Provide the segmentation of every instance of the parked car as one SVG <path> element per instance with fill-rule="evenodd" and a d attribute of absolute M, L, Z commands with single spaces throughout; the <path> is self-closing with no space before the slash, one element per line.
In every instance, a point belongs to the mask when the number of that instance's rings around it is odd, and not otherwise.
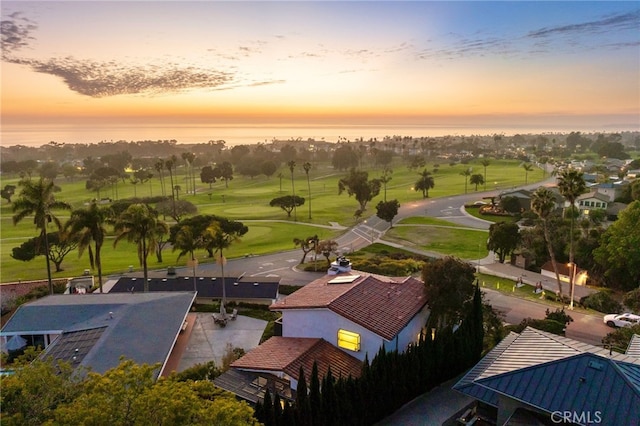
<path fill-rule="evenodd" d="M 609 314 L 604 316 L 604 323 L 611 327 L 630 327 L 635 325 L 640 324 L 640 315 L 636 315 L 631 313 L 624 313 L 622 314 Z"/>

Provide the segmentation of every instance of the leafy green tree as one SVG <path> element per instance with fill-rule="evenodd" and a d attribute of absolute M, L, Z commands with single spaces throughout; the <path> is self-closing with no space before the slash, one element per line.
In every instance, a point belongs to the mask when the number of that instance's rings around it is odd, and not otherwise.
<path fill-rule="evenodd" d="M 619 215 L 618 220 L 608 227 L 602 237 L 600 246 L 595 250 L 593 254 L 597 262 L 606 271 L 604 275 L 613 281 L 617 281 L 623 290 L 630 290 L 638 286 L 640 279 L 640 237 L 640 201 L 634 201 L 625 208 Z"/>
<path fill-rule="evenodd" d="M 292 239 L 295 246 L 300 246 L 303 252 L 303 256 L 299 264 L 304 264 L 306 258 L 308 254 L 316 249 L 319 239 L 317 235 L 313 235 L 308 237 L 304 239 L 296 238 Z"/>
<path fill-rule="evenodd" d="M 326 258 L 329 267 L 331 263 L 330 256 L 336 252 L 339 246 L 337 242 L 333 240 L 322 240 L 317 244 L 316 249 L 316 253 L 320 254 Z"/>
<path fill-rule="evenodd" d="M 331 162 L 334 169 L 341 171 L 346 170 L 357 167 L 358 163 L 358 154 L 354 151 L 350 145 L 343 143 L 339 143 L 337 148 L 334 151 L 333 156 Z"/>
<path fill-rule="evenodd" d="M 126 209 L 117 219 L 114 226 L 116 237 L 114 241 L 114 248 L 121 240 L 126 240 L 137 245 L 139 263 L 143 267 L 144 281 L 144 291 L 149 292 L 148 275 L 148 267 L 147 260 L 150 253 L 156 245 L 156 241 L 159 233 L 168 233 L 169 229 L 166 223 L 158 218 L 157 212 L 151 209 L 145 204 L 133 204 Z"/>
<path fill-rule="evenodd" d="M 630 341 L 634 334 L 640 335 L 640 325 L 635 325 L 630 327 L 623 327 L 619 328 L 614 331 L 607 334 L 602 340 L 603 345 L 608 348 L 615 352 L 624 353 L 628 347 Z"/>
<path fill-rule="evenodd" d="M 399 200 L 395 199 L 388 201 L 381 201 L 377 204 L 376 208 L 377 212 L 377 217 L 388 222 L 392 228 L 392 222 L 395 217 L 398 213 L 400 206 Z"/>
<path fill-rule="evenodd" d="M 381 185 L 380 179 L 375 179 L 369 180 L 367 172 L 351 169 L 349 175 L 339 180 L 338 186 L 340 195 L 346 190 L 349 196 L 354 196 L 358 202 L 360 207 L 359 211 L 365 211 L 367 203 L 380 193 Z"/>
<path fill-rule="evenodd" d="M 472 299 L 474 292 L 474 268 L 468 263 L 452 257 L 445 257 L 425 264 L 422 273 L 422 278 L 425 285 L 425 293 L 431 312 L 433 324 L 439 329 L 452 326 L 461 320 L 465 312 L 465 308 Z"/>
<path fill-rule="evenodd" d="M 509 213 L 514 214 L 519 213 L 521 210 L 520 203 L 518 198 L 513 196 L 505 196 L 500 198 L 500 207 L 505 211 Z"/>
<path fill-rule="evenodd" d="M 2 376 L 2 388 L 0 409 L 2 425 L 42 425 L 51 420 L 56 409 L 71 402 L 83 392 L 81 380 L 70 365 L 65 363 L 55 363 L 36 359 L 26 365 L 14 369 L 13 374 Z"/>
<path fill-rule="evenodd" d="M 630 291 L 624 295 L 623 304 L 629 309 L 635 312 L 640 313 L 640 287 Z"/>
<path fill-rule="evenodd" d="M 54 263 L 55 267 L 55 272 L 60 272 L 63 270 L 61 266 L 63 261 L 67 254 L 78 247 L 78 239 L 61 237 L 60 231 L 48 233 L 49 250 L 48 254 L 50 261 Z M 44 244 L 40 237 L 35 237 L 26 241 L 19 246 L 12 249 L 11 257 L 17 260 L 24 261 L 29 261 L 40 255 L 45 255 L 44 248 Z"/>
<path fill-rule="evenodd" d="M 423 198 L 428 198 L 429 192 L 430 189 L 434 188 L 435 182 L 434 184 L 434 179 L 430 172 L 425 169 L 420 173 L 420 177 L 414 185 L 414 191 L 422 191 Z"/>
<path fill-rule="evenodd" d="M 209 184 L 209 188 L 211 188 L 212 184 L 216 182 L 216 175 L 213 168 L 210 166 L 205 166 L 201 168 L 200 175 L 201 182 Z"/>
<path fill-rule="evenodd" d="M 228 188 L 228 182 L 233 179 L 233 167 L 231 163 L 227 161 L 225 161 L 220 164 L 216 165 L 213 170 L 215 177 L 224 180 L 225 184 L 225 188 Z"/>
<path fill-rule="evenodd" d="M 305 203 L 305 199 L 302 197 L 290 195 L 275 198 L 270 201 L 270 207 L 279 207 L 287 213 L 288 217 L 291 217 L 291 212 L 294 211 L 297 206 L 301 206 Z"/>
<path fill-rule="evenodd" d="M 156 203 L 156 208 L 159 214 L 169 216 L 177 222 L 179 222 L 186 216 L 195 214 L 198 210 L 194 204 L 187 200 L 177 200 L 173 201 L 169 200 L 164 200 Z"/>
<path fill-rule="evenodd" d="M 15 193 L 16 187 L 17 186 L 8 184 L 1 190 L 0 191 L 0 197 L 6 199 L 10 205 L 11 202 L 11 198 Z"/>
<path fill-rule="evenodd" d="M 87 208 L 83 208 L 72 211 L 70 219 L 65 225 L 65 230 L 68 235 L 72 236 L 78 240 L 79 257 L 88 249 L 89 262 L 92 269 L 97 268 L 100 293 L 103 293 L 101 251 L 107 232 L 105 225 L 109 217 L 109 211 L 105 208 L 101 208 L 94 202 Z"/>
<path fill-rule="evenodd" d="M 267 160 L 263 162 L 262 162 L 260 166 L 260 169 L 262 173 L 263 174 L 269 178 L 276 172 L 278 167 L 274 161 L 272 160 Z"/>
<path fill-rule="evenodd" d="M 561 281 L 559 275 L 555 256 L 549 231 L 549 221 L 553 212 L 556 208 L 555 198 L 552 192 L 548 189 L 544 187 L 540 187 L 532 194 L 531 203 L 531 210 L 538 215 L 542 223 L 545 241 L 554 272 L 555 272 L 558 288 L 558 295 L 562 298 L 563 294 Z"/>
<path fill-rule="evenodd" d="M 489 232 L 489 236 L 487 244 L 487 249 L 495 252 L 499 257 L 500 263 L 504 263 L 505 259 L 519 246 L 521 239 L 518 225 L 512 222 L 500 222 L 490 225 Z"/>
<path fill-rule="evenodd" d="M 19 199 L 14 202 L 13 207 L 14 214 L 12 218 L 14 225 L 16 225 L 27 217 L 33 216 L 33 222 L 37 230 L 40 230 L 40 236 L 44 242 L 45 248 L 44 252 L 49 253 L 48 231 L 47 228 L 49 223 L 53 222 L 59 230 L 62 227 L 61 222 L 54 212 L 56 210 L 71 210 L 71 206 L 68 203 L 56 200 L 54 194 L 60 190 L 52 181 L 41 178 L 38 180 L 22 180 L 19 184 L 22 188 Z M 53 286 L 51 276 L 50 260 L 49 256 L 45 256 L 46 261 L 47 273 L 50 294 L 53 294 Z"/>

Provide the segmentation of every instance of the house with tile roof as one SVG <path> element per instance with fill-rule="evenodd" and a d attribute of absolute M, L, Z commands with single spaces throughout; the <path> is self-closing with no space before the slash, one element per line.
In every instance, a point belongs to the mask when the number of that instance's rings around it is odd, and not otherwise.
<path fill-rule="evenodd" d="M 214 380 L 216 385 L 235 394 L 249 402 L 256 403 L 263 398 L 267 389 L 273 394 L 278 393 L 283 399 L 294 400 L 300 377 L 300 370 L 302 369 L 308 384 L 310 378 L 314 361 L 317 365 L 319 377 L 325 376 L 331 368 L 333 377 L 359 377 L 362 369 L 362 362 L 354 357 L 342 351 L 323 339 L 317 338 L 289 338 L 274 336 L 231 364 L 228 371 Z"/>
<path fill-rule="evenodd" d="M 121 356 L 140 364 L 161 364 L 157 377 L 163 373 L 195 298 L 195 292 L 154 292 L 150 293 L 136 293 L 52 295 L 27 303 L 19 307 L 0 332 L 3 350 L 10 341 L 21 341 L 26 345 L 43 347 L 41 357 L 69 362 L 74 368 L 88 368 L 95 372 L 102 373 L 119 365 Z"/>
<path fill-rule="evenodd" d="M 417 341 L 429 315 L 429 311 L 424 293 L 424 285 L 421 281 L 411 277 L 394 278 L 358 272 L 352 272 L 347 274 L 327 275 L 310 283 L 283 299 L 276 302 L 270 306 L 271 310 L 281 312 L 282 337 L 303 337 L 323 339 L 362 361 L 368 356 L 371 360 L 382 346 L 388 351 L 396 350 L 403 352 L 409 344 Z"/>
<path fill-rule="evenodd" d="M 317 363 L 320 378 L 324 376 L 330 368 L 334 377 L 358 377 L 365 358 L 373 359 L 382 346 L 388 351 L 396 350 L 403 352 L 410 344 L 418 341 L 429 316 L 423 282 L 411 277 L 386 277 L 355 271 L 333 275 L 328 274 L 306 285 L 285 298 L 270 305 L 271 310 L 281 312 L 279 333 L 231 364 L 231 369 L 215 380 L 216 385 L 254 403 L 261 399 L 267 389 L 278 394 L 283 398 L 294 399 L 298 384 L 300 368 L 304 371 L 308 383 L 313 362 Z"/>
<path fill-rule="evenodd" d="M 558 423 L 581 425 L 599 424 L 608 425 L 640 425 L 640 357 L 632 353 L 619 354 L 607 349 L 591 345 L 528 327 L 520 334 L 510 333 L 456 384 L 452 388 L 477 400 L 475 408 L 476 416 L 498 425 L 510 425 L 521 424 L 542 425 Z"/>

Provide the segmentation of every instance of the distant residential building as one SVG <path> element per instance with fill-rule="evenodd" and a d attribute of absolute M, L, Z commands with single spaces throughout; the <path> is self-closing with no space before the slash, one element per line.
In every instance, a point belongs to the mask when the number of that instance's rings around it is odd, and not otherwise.
<path fill-rule="evenodd" d="M 606 210 L 610 201 L 611 201 L 607 195 L 601 194 L 597 192 L 591 192 L 584 194 L 580 195 L 576 200 L 577 207 L 582 215 L 589 215 L 589 212 L 597 209 L 602 210 Z"/>
<path fill-rule="evenodd" d="M 569 283 L 570 271 L 570 267 L 564 263 L 556 262 L 557 267 L 559 276 L 561 281 Z M 576 267 L 574 283 L 576 285 L 585 285 L 588 278 L 588 271 L 582 269 L 578 267 Z M 551 261 L 548 261 L 542 265 L 541 270 L 541 275 L 547 277 L 552 278 L 554 281 L 556 278 L 555 272 Z"/>

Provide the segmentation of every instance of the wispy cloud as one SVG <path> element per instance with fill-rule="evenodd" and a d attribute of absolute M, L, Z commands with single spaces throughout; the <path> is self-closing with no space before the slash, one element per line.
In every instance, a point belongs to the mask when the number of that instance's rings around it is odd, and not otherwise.
<path fill-rule="evenodd" d="M 30 34 L 37 29 L 37 25 L 32 21 L 22 16 L 21 12 L 14 12 L 8 16 L 9 19 L 0 21 L 1 45 L 3 57 L 18 50 L 28 46 L 30 41 L 34 39 Z"/>
<path fill-rule="evenodd" d="M 640 10 L 632 12 L 608 16 L 595 20 L 566 25 L 539 28 L 517 37 L 480 36 L 472 38 L 464 38 L 451 34 L 457 40 L 444 47 L 428 47 L 418 50 L 417 55 L 418 59 L 455 59 L 465 57 L 490 56 L 515 57 L 519 56 L 524 57 L 534 54 L 541 54 L 551 52 L 574 51 L 581 48 L 600 48 L 619 49 L 636 46 L 640 41 L 640 34 L 637 30 L 640 26 Z M 608 40 L 598 40 L 597 36 L 609 33 L 620 33 L 628 31 L 635 40 L 612 43 Z"/>
<path fill-rule="evenodd" d="M 528 37 L 536 38 L 543 37 L 548 37 L 560 34 L 588 34 L 593 35 L 600 34 L 604 32 L 614 31 L 633 30 L 637 31 L 640 26 L 640 9 L 633 12 L 605 17 L 599 20 L 560 26 L 542 28 L 528 33 Z"/>

